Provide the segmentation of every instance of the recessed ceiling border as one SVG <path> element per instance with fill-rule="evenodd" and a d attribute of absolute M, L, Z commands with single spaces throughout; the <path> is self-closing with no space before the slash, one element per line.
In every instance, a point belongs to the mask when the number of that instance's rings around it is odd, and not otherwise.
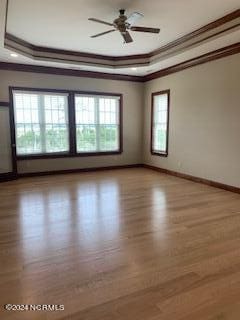
<path fill-rule="evenodd" d="M 144 76 L 137 76 L 118 74 L 114 74 L 108 73 L 87 71 L 70 69 L 59 68 L 42 66 L 35 65 L 19 64 L 14 63 L 0 62 L 0 70 L 5 70 L 22 72 L 41 73 L 46 74 L 67 76 L 82 77 L 92 78 L 99 79 L 118 80 L 123 81 L 142 82 L 142 83 L 166 76 L 170 74 L 178 72 L 195 66 L 226 57 L 232 55 L 240 53 L 240 42 L 227 46 L 217 50 L 212 51 L 208 53 L 175 65 L 161 70 Z"/>
<path fill-rule="evenodd" d="M 115 69 L 148 66 L 183 52 L 193 47 L 204 43 L 222 35 L 240 28 L 240 9 L 234 11 L 198 29 L 175 40 L 160 48 L 148 53 L 144 54 L 117 56 L 111 56 L 82 52 L 72 51 L 54 48 L 45 47 L 32 44 L 7 32 L 7 23 L 9 11 L 9 0 L 7 0 L 5 26 L 4 47 L 17 52 L 31 59 L 39 61 L 45 61 L 94 66 Z"/>

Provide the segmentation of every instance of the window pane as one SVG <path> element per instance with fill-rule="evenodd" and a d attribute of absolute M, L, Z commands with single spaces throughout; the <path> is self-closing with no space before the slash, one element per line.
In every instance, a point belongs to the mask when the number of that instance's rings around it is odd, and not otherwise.
<path fill-rule="evenodd" d="M 45 143 L 46 153 L 65 152 L 69 150 L 69 144 L 68 121 L 68 111 L 67 96 L 55 95 L 44 95 L 44 106 L 45 114 L 44 112 L 45 124 Z"/>
<path fill-rule="evenodd" d="M 100 150 L 103 151 L 115 150 L 117 151 L 119 147 L 118 144 L 118 126 L 114 125 L 101 125 L 100 128 Z"/>
<path fill-rule="evenodd" d="M 167 139 L 168 131 L 167 133 L 168 113 L 168 101 L 169 97 L 168 93 L 164 93 L 162 94 L 154 95 L 153 104 L 153 116 L 152 131 L 153 135 L 152 144 L 152 149 L 154 152 L 161 153 L 166 153 L 167 151 Z"/>
<path fill-rule="evenodd" d="M 33 154 L 40 153 L 41 151 L 41 144 L 40 129 L 39 125 L 23 124 L 17 124 L 16 128 L 17 148 L 17 154 Z"/>
<path fill-rule="evenodd" d="M 67 95 L 42 93 L 20 92 L 13 92 L 14 100 L 15 123 L 16 131 L 16 136 L 17 154 L 22 155 L 41 154 L 57 152 L 64 152 L 69 150 L 69 135 L 68 112 L 68 102 Z"/>
<path fill-rule="evenodd" d="M 154 104 L 160 112 L 161 111 L 166 111 L 168 107 L 168 94 L 166 93 L 162 94 L 161 94 L 154 96 Z"/>
<path fill-rule="evenodd" d="M 100 124 L 117 124 L 118 122 L 118 102 L 116 99 L 106 98 L 100 98 L 99 101 L 99 106 L 100 120 Z"/>
<path fill-rule="evenodd" d="M 164 151 L 166 150 L 166 126 L 162 125 L 156 125 L 154 131 L 154 142 L 155 150 L 159 150 Z"/>
<path fill-rule="evenodd" d="M 115 151 L 119 150 L 119 97 L 87 96 L 75 96 L 76 122 L 77 150 L 79 152 L 96 152 Z"/>
<path fill-rule="evenodd" d="M 95 113 L 94 108 L 95 110 L 94 102 L 94 98 L 88 97 L 83 97 L 77 96 L 75 97 L 76 113 L 76 124 L 94 124 L 95 122 Z"/>
<path fill-rule="evenodd" d="M 95 125 L 77 125 L 77 129 L 76 133 L 77 137 L 77 151 L 82 152 L 92 152 L 97 150 L 96 135 L 96 129 Z"/>
<path fill-rule="evenodd" d="M 52 124 L 54 125 L 47 125 L 46 128 L 46 151 L 47 153 L 56 152 L 63 152 L 67 150 L 68 150 L 69 146 L 68 139 L 68 129 L 66 125 L 58 125 Z"/>

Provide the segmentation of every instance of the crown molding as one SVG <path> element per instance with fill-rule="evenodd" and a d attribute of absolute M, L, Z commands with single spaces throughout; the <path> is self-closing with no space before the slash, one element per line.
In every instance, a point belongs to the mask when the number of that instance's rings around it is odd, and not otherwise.
<path fill-rule="evenodd" d="M 20 64 L 4 62 L 0 62 L 0 70 L 6 70 L 24 72 L 38 73 L 67 76 L 83 77 L 99 79 L 118 80 L 123 81 L 142 82 L 146 82 L 155 79 L 163 77 L 168 75 L 174 73 L 202 64 L 222 58 L 232 55 L 240 53 L 240 42 L 224 47 L 214 51 L 210 52 L 189 60 L 183 62 L 150 74 L 143 76 L 136 76 L 120 74 L 116 74 L 97 72 L 69 69 L 50 67 L 34 65 Z"/>
<path fill-rule="evenodd" d="M 236 28 L 240 26 L 240 9 L 238 9 L 202 27 L 172 42 L 152 52 L 152 55 L 163 53 L 167 50 L 171 49 L 177 46 L 178 45 L 185 44 L 189 41 L 193 39 L 195 39 L 194 43 L 192 44 L 197 44 L 211 38 L 221 34 L 225 32 Z M 200 41 L 196 41 L 196 38 L 205 34 L 210 31 L 213 33 L 209 33 L 208 36 L 204 36 Z M 221 29 L 219 28 L 224 26 L 225 24 L 225 27 Z"/>
<path fill-rule="evenodd" d="M 172 66 L 158 71 L 147 75 L 144 77 L 144 81 L 148 81 L 166 76 L 170 74 L 174 73 L 202 64 L 222 58 L 232 55 L 240 53 L 240 42 L 221 48 L 199 56 L 194 58 Z"/>
<path fill-rule="evenodd" d="M 0 62 L 0 70 L 5 70 L 25 72 L 38 73 L 56 75 L 82 77 L 101 79 L 115 80 L 126 81 L 140 82 L 144 82 L 144 78 L 140 76 L 136 76 L 121 74 L 115 74 L 99 72 L 96 72 L 80 70 L 60 68 L 43 66 L 23 64 L 3 62 Z"/>
<path fill-rule="evenodd" d="M 82 52 L 72 51 L 45 47 L 34 45 L 7 32 L 7 26 L 8 10 L 6 10 L 4 47 L 17 52 L 31 59 L 41 61 L 48 61 L 64 63 L 85 65 L 101 67 L 113 69 L 122 68 L 148 66 L 176 55 L 196 46 L 207 42 L 224 34 L 232 32 L 240 27 L 240 9 L 233 12 L 202 27 L 184 36 L 179 38 L 160 48 L 148 53 L 144 54 L 117 56 L 111 56 Z"/>

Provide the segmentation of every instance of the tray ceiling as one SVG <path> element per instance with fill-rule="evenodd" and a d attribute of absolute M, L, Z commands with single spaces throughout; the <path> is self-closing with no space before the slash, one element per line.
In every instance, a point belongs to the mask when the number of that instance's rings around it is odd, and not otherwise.
<path fill-rule="evenodd" d="M 6 32 L 35 46 L 103 55 L 113 57 L 147 54 L 164 46 L 240 8 L 238 0 L 221 1 L 217 0 L 180 0 L 130 0 L 60 0 L 43 0 L 39 1 L 25 0 L 9 0 L 7 17 Z M 55 59 L 37 58 L 32 54 L 20 55 L 17 61 L 9 56 L 9 50 L 3 48 L 3 42 L 0 46 L 0 61 L 55 66 L 66 68 L 76 68 L 86 70 L 128 74 L 145 75 L 186 60 L 222 47 L 238 42 L 240 38 L 240 30 L 236 28 L 210 40 L 202 42 L 188 48 L 159 58 L 146 61 L 134 65 L 134 61 L 122 66 L 112 64 L 106 65 L 96 65 L 80 61 L 69 61 L 62 59 L 62 62 Z M 100 38 L 93 39 L 89 36 L 108 29 L 109 27 L 88 21 L 88 17 L 94 17 L 111 22 L 117 17 L 119 8 L 125 8 L 127 15 L 135 11 L 143 13 L 145 17 L 136 25 L 162 28 L 159 35 L 131 32 L 134 42 L 130 44 L 124 44 L 120 35 L 116 32 Z M 1 7 L 1 21 L 5 21 L 3 14 L 7 0 L 2 0 Z M 1 43 L 4 39 L 4 23 L 0 27 Z M 136 71 L 132 69 L 138 67 Z"/>

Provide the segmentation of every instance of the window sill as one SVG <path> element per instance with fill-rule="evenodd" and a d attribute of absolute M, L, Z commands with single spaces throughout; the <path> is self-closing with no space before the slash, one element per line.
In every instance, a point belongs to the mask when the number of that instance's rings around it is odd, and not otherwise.
<path fill-rule="evenodd" d="M 28 155 L 19 155 L 17 156 L 17 160 L 28 160 L 47 159 L 53 159 L 64 158 L 81 157 L 98 156 L 117 155 L 121 154 L 122 153 L 121 149 L 120 151 L 115 151 L 97 152 L 90 152 L 78 153 L 74 153 L 74 154 L 69 152 L 65 153 L 44 154 Z"/>
<path fill-rule="evenodd" d="M 17 160 L 26 160 L 43 159 L 49 159 L 69 157 L 71 156 L 70 152 L 66 152 L 62 153 L 58 153 L 40 154 L 22 155 L 17 155 Z"/>
<path fill-rule="evenodd" d="M 120 154 L 123 152 L 121 151 L 105 151 L 101 152 L 82 152 L 84 153 L 79 152 L 74 156 L 81 157 L 95 156 L 99 156 L 114 155 Z"/>
<path fill-rule="evenodd" d="M 166 152 L 161 152 L 151 151 L 152 156 L 153 155 L 156 155 L 162 157 L 168 157 L 168 153 Z"/>

